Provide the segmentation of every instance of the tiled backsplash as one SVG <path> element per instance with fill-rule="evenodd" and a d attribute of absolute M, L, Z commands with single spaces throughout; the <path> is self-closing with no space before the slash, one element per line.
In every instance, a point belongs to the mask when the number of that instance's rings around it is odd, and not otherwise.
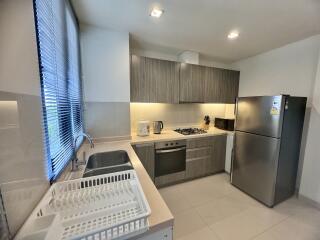
<path fill-rule="evenodd" d="M 130 103 L 131 128 L 131 132 L 135 132 L 137 128 L 137 122 L 141 120 L 149 120 L 150 122 L 158 120 L 162 120 L 164 123 L 164 128 L 169 129 L 173 129 L 178 127 L 199 126 L 202 122 L 205 115 L 209 115 L 211 119 L 211 123 L 213 123 L 215 117 L 233 117 L 233 113 L 234 105 L 232 104 L 172 104 L 150 103 Z"/>

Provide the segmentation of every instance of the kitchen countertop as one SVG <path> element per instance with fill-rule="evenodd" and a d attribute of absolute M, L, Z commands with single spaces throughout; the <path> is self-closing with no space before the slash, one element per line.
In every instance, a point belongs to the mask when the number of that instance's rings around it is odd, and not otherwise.
<path fill-rule="evenodd" d="M 142 136 L 137 136 L 137 134 L 132 132 L 131 137 L 131 143 L 134 144 L 138 144 L 152 142 L 157 142 L 175 140 L 179 140 L 204 137 L 232 134 L 235 132 L 231 131 L 227 131 L 223 130 L 213 127 L 212 127 L 208 130 L 207 131 L 206 129 L 207 133 L 190 135 L 183 135 L 174 131 L 175 130 L 165 130 L 160 134 L 154 134 L 152 133 L 148 136 L 140 137 Z"/>
<path fill-rule="evenodd" d="M 172 214 L 159 192 L 150 178 L 132 147 L 130 141 L 118 141 L 114 142 L 96 143 L 94 148 L 92 150 L 88 145 L 84 145 L 84 150 L 87 157 L 95 153 L 100 152 L 112 151 L 123 150 L 127 152 L 134 168 L 138 176 L 141 185 L 143 190 L 151 209 L 151 214 L 148 218 L 150 228 L 148 233 L 155 232 L 159 230 L 173 225 L 174 218 Z M 84 166 L 78 171 L 70 173 L 65 180 L 70 179 L 74 179 L 82 177 Z"/>

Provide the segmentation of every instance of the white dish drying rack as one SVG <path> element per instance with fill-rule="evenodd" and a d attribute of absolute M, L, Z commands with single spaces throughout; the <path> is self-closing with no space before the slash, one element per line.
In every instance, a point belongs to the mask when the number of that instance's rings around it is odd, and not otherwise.
<path fill-rule="evenodd" d="M 116 173 L 108 174 L 56 183 L 52 185 L 33 213 L 24 225 L 15 239 L 32 240 L 44 239 L 49 240 L 55 240 L 59 239 L 64 240 L 70 239 L 93 240 L 126 239 L 140 234 L 148 230 L 149 226 L 147 218 L 151 213 L 149 205 L 146 199 L 135 171 L 129 170 Z"/>

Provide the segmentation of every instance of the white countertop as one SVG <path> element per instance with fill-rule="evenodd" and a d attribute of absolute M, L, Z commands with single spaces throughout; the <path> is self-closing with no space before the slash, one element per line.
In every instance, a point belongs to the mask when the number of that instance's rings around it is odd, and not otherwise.
<path fill-rule="evenodd" d="M 189 135 L 183 135 L 174 131 L 175 130 L 166 130 L 161 132 L 163 133 L 159 134 L 154 134 L 152 133 L 148 136 L 142 136 L 144 137 L 139 136 L 138 137 L 136 133 L 132 133 L 131 139 L 131 143 L 134 144 L 138 144 L 152 142 L 168 141 L 173 140 L 178 140 L 196 138 L 214 136 L 219 135 L 223 135 L 234 134 L 234 132 L 232 131 L 227 131 L 223 130 L 213 127 L 212 127 L 208 130 L 206 130 L 207 132 L 208 133 Z"/>

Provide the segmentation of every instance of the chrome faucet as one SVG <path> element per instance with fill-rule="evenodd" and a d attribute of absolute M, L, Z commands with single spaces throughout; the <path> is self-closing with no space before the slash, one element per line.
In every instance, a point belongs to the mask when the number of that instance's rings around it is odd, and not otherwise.
<path fill-rule="evenodd" d="M 73 147 L 74 151 L 72 161 L 71 167 L 71 171 L 77 171 L 79 167 L 79 165 L 85 165 L 86 163 L 85 158 L 83 161 L 79 161 L 77 157 L 76 149 L 76 145 L 78 138 L 82 136 L 86 138 L 89 142 L 90 146 L 90 148 L 94 148 L 94 144 L 92 138 L 88 134 L 84 133 L 80 133 L 74 138 Z"/>

